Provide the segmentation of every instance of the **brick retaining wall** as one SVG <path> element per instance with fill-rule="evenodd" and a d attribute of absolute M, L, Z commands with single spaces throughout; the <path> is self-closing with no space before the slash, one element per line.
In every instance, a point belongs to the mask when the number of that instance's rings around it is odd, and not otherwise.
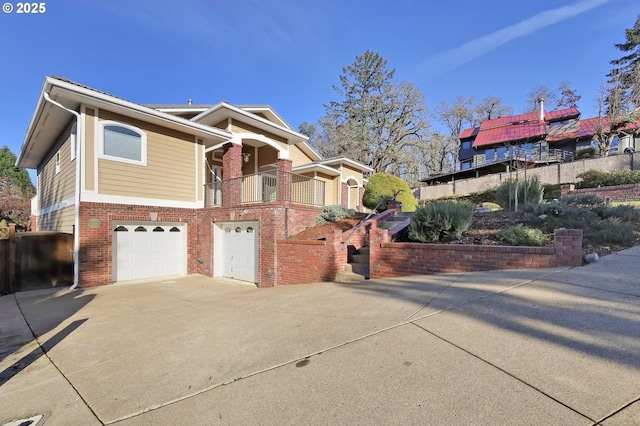
<path fill-rule="evenodd" d="M 561 185 L 561 197 L 584 195 L 595 195 L 605 200 L 614 201 L 631 201 L 640 200 L 640 184 L 633 184 L 612 186 L 596 188 L 575 189 L 573 184 Z"/>
<path fill-rule="evenodd" d="M 387 229 L 373 229 L 371 233 L 370 269 L 371 279 L 378 278 L 439 273 L 534 268 L 542 268 L 564 266 L 582 266 L 582 230 L 555 230 L 554 247 L 479 246 L 448 244 L 390 243 Z"/>
<path fill-rule="evenodd" d="M 278 285 L 302 284 L 335 280 L 337 273 L 343 270 L 347 260 L 346 248 L 342 245 L 343 235 L 339 230 L 328 236 L 327 241 L 309 240 L 278 240 Z"/>

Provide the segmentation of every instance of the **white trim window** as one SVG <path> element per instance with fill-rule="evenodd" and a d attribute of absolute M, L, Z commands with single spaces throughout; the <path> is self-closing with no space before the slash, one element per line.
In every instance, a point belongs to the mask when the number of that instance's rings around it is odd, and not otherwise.
<path fill-rule="evenodd" d="M 61 167 L 61 155 L 59 150 L 56 154 L 55 159 L 55 172 L 56 174 L 60 173 Z"/>
<path fill-rule="evenodd" d="M 138 128 L 120 123 L 111 121 L 104 121 L 100 123 L 100 157 L 106 159 L 139 165 L 146 165 L 146 133 Z"/>

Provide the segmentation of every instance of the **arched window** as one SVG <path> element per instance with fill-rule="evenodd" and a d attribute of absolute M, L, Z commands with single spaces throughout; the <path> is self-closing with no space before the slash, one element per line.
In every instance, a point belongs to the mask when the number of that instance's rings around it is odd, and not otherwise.
<path fill-rule="evenodd" d="M 146 133 L 139 129 L 128 125 L 115 122 L 106 121 L 101 123 L 101 157 L 107 159 L 141 165 L 146 165 Z"/>

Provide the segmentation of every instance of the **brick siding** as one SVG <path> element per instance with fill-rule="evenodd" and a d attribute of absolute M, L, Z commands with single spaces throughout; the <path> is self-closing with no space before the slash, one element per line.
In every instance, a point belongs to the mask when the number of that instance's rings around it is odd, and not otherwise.
<path fill-rule="evenodd" d="M 151 222 L 150 212 L 158 212 L 157 221 L 168 222 L 179 222 L 187 224 L 188 239 L 187 274 L 197 273 L 198 266 L 196 254 L 197 249 L 198 225 L 196 218 L 196 210 L 192 209 L 170 208 L 99 203 L 91 203 L 81 202 L 80 207 L 80 228 L 79 279 L 81 287 L 86 287 L 109 284 L 113 281 L 113 255 L 112 251 L 113 241 L 113 221 Z"/>
<path fill-rule="evenodd" d="M 113 282 L 113 221 L 151 222 L 150 212 L 158 212 L 157 220 L 164 222 L 179 222 L 187 224 L 188 240 L 187 273 L 213 276 L 214 257 L 213 252 L 215 222 L 246 221 L 259 221 L 259 287 L 269 287 L 277 285 L 277 273 L 278 269 L 276 241 L 284 239 L 313 225 L 321 210 L 319 207 L 275 203 L 270 206 L 261 205 L 198 209 L 186 209 L 95 203 L 81 203 L 80 212 L 81 233 L 80 244 L 80 282 L 82 287 L 105 285 Z M 90 220 L 93 226 L 89 226 Z"/>

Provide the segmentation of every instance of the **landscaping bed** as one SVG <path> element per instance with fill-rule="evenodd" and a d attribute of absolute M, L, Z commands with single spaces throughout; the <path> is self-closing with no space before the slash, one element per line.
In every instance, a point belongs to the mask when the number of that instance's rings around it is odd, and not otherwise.
<path fill-rule="evenodd" d="M 504 211 L 474 213 L 472 225 L 463 235 L 460 239 L 448 243 L 451 244 L 488 245 L 507 245 L 496 237 L 497 232 L 511 227 L 523 222 L 523 214 Z M 327 222 L 311 227 L 304 231 L 288 238 L 300 240 L 323 240 L 330 233 L 336 230 L 347 231 L 357 224 L 366 214 L 357 214 L 346 218 L 339 219 L 334 222 Z M 583 242 L 583 254 L 596 253 L 600 256 L 606 255 L 640 244 L 640 232 L 635 230 L 635 241 L 623 244 L 610 242 L 590 242 L 586 238 Z M 553 246 L 553 234 L 546 234 L 543 246 Z"/>

